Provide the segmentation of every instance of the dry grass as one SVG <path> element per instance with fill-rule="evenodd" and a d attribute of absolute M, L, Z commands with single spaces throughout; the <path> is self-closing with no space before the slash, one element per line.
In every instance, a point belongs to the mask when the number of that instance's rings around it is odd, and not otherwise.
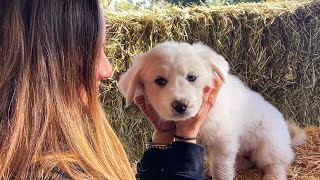
<path fill-rule="evenodd" d="M 296 154 L 296 159 L 290 167 L 288 174 L 288 180 L 320 180 L 320 128 L 315 126 L 309 126 L 304 128 L 308 135 L 308 139 L 305 145 L 300 147 L 296 147 L 294 150 Z M 244 170 L 238 173 L 237 179 L 242 180 L 258 180 L 263 179 L 263 173 L 256 169 L 251 169 L 249 170 Z"/>

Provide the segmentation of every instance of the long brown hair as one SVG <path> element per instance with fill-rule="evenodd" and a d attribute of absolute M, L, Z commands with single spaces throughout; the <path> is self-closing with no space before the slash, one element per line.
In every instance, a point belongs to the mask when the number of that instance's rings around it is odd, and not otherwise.
<path fill-rule="evenodd" d="M 103 27 L 101 27 L 101 14 L 98 0 L 0 0 L 0 137 L 0 179 L 28 179 L 53 177 L 62 178 L 66 176 L 76 179 L 134 179 L 134 175 L 122 145 L 110 126 L 98 101 L 98 93 L 96 87 L 96 78 L 98 52 L 102 45 L 101 38 Z M 86 104 L 82 100 L 80 95 L 84 90 L 86 94 Z"/>

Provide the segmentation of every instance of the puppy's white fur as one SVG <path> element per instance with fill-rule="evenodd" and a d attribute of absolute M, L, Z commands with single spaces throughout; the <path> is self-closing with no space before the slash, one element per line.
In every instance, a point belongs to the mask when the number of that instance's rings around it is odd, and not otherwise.
<path fill-rule="evenodd" d="M 124 74 L 120 78 L 119 85 L 121 93 L 125 96 L 128 104 L 139 94 L 144 94 L 147 100 L 154 108 L 161 118 L 167 120 L 178 121 L 185 120 L 195 115 L 198 111 L 202 103 L 203 88 L 207 85 L 213 86 L 212 79 L 218 76 L 224 81 L 217 98 L 214 108 L 210 111 L 207 119 L 202 126 L 199 133 L 199 142 L 206 147 L 207 153 L 207 157 L 210 167 L 210 173 L 213 179 L 232 180 L 235 176 L 235 166 L 244 166 L 249 164 L 244 157 L 249 157 L 251 161 L 264 170 L 265 174 L 264 179 L 286 179 L 286 172 L 288 167 L 294 158 L 294 154 L 290 146 L 303 144 L 306 138 L 305 132 L 290 123 L 289 129 L 282 115 L 275 107 L 268 102 L 259 94 L 246 87 L 236 76 L 229 74 L 229 66 L 225 59 L 206 46 L 200 43 L 191 45 L 186 43 L 170 42 L 166 42 L 158 45 L 146 53 L 136 56 L 133 66 Z M 188 106 L 185 112 L 179 113 L 173 108 L 172 102 L 183 100 L 188 102 Z M 163 86 L 158 85 L 155 80 L 160 77 L 166 80 L 166 84 Z M 195 81 L 188 80 L 189 75 L 197 77 Z M 295 137 L 290 137 L 289 130 L 291 130 Z"/>

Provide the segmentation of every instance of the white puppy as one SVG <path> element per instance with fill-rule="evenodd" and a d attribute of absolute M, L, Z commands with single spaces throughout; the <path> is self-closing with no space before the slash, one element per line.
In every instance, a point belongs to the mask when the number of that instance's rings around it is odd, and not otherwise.
<path fill-rule="evenodd" d="M 210 173 L 213 179 L 232 180 L 235 176 L 235 166 L 247 166 L 246 156 L 266 173 L 264 179 L 275 179 L 279 180 L 286 179 L 286 170 L 295 157 L 291 146 L 303 144 L 306 138 L 304 131 L 290 124 L 289 128 L 280 112 L 260 95 L 246 87 L 236 76 L 229 74 L 229 66 L 225 59 L 206 46 L 200 43 L 193 44 L 173 42 L 166 42 L 158 45 L 146 53 L 136 56 L 133 66 L 121 76 L 119 84 L 121 93 L 125 96 L 129 105 L 136 95 L 144 94 L 147 100 L 154 108 L 161 118 L 172 121 L 182 121 L 194 116 L 198 111 L 202 103 L 203 88 L 207 85 L 213 86 L 213 78 L 220 77 L 224 83 L 219 92 L 215 106 L 209 113 L 208 118 L 200 129 L 198 142 L 206 147 L 207 157 L 210 167 Z M 291 143 L 289 129 L 294 136 Z"/>

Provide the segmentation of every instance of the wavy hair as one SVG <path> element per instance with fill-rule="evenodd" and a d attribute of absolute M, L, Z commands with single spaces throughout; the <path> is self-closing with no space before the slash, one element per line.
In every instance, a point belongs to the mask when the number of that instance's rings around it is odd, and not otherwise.
<path fill-rule="evenodd" d="M 102 46 L 101 34 L 104 29 L 101 25 L 102 15 L 98 0 L 0 0 L 0 130 L 0 179 L 70 178 L 75 179 L 134 179 L 134 175 L 123 147 L 121 143 L 109 124 L 99 102 L 96 86 L 96 74 L 98 62 L 98 53 Z M 81 95 L 83 89 L 85 91 L 87 103 L 83 103 Z"/>

